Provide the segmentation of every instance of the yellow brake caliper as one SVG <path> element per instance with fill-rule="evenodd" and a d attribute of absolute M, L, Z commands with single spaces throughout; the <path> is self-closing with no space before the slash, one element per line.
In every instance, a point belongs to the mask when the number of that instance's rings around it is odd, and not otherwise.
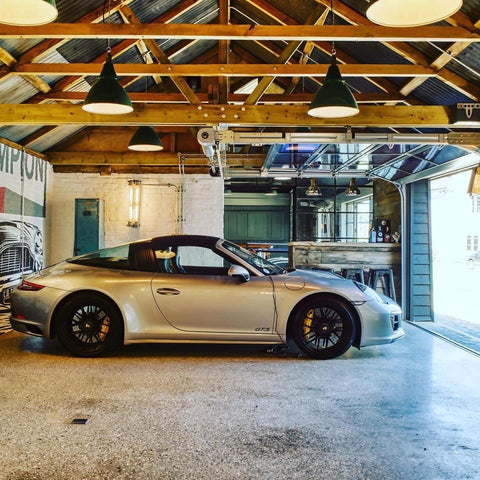
<path fill-rule="evenodd" d="M 109 330 L 110 320 L 109 316 L 106 316 L 103 320 L 100 330 L 99 337 L 101 342 L 102 341 L 103 342 Z"/>
<path fill-rule="evenodd" d="M 312 332 L 312 328 L 311 327 L 313 323 L 314 314 L 314 310 L 310 309 L 307 313 L 304 319 L 303 324 L 303 330 L 304 336 L 307 340 Z"/>

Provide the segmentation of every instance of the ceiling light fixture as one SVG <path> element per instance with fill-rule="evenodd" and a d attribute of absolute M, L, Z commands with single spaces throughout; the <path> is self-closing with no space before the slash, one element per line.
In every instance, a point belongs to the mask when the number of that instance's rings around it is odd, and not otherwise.
<path fill-rule="evenodd" d="M 356 179 L 352 177 L 350 180 L 350 183 L 348 188 L 346 189 L 345 194 L 348 196 L 357 196 L 361 194 L 360 190 L 356 184 L 355 180 Z"/>
<path fill-rule="evenodd" d="M 129 150 L 139 151 L 146 152 L 159 151 L 163 150 L 163 145 L 161 140 L 159 136 L 152 127 L 148 126 L 140 126 L 130 140 L 128 147 Z"/>
<path fill-rule="evenodd" d="M 366 14 L 368 19 L 377 24 L 385 26 L 398 27 L 410 27 L 426 25 L 438 22 L 453 15 L 462 7 L 463 0 L 436 0 L 432 4 L 432 0 L 376 0 L 367 10 Z"/>
<path fill-rule="evenodd" d="M 85 111 L 96 114 L 116 115 L 129 113 L 133 111 L 132 104 L 125 89 L 121 86 L 114 68 L 109 40 L 107 38 L 107 57 L 100 75 L 89 91 L 82 107 Z M 105 23 L 105 1 L 104 3 L 103 23 Z M 110 11 L 110 0 L 109 3 L 109 13 Z"/>
<path fill-rule="evenodd" d="M 309 107 L 308 112 L 310 116 L 322 118 L 336 118 L 349 117 L 359 114 L 359 109 L 357 103 L 349 87 L 342 78 L 336 62 L 336 56 L 335 43 L 332 42 L 331 64 L 323 83 L 316 93 Z M 332 13 L 332 25 L 335 25 L 335 14 L 333 4 L 333 0 L 330 1 L 330 9 Z"/>
<path fill-rule="evenodd" d="M 0 23 L 12 25 L 43 25 L 54 21 L 58 15 L 58 11 L 56 5 L 55 0 L 2 0 L 0 3 Z"/>
<path fill-rule="evenodd" d="M 310 181 L 310 185 L 306 191 L 305 194 L 308 196 L 321 196 L 322 194 L 319 188 L 316 183 L 316 179 L 315 178 L 311 178 Z"/>

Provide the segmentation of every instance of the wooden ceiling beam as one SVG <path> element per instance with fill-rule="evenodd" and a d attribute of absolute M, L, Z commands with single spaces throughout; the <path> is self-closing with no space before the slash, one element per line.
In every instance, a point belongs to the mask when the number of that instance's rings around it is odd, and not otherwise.
<path fill-rule="evenodd" d="M 179 93 L 155 93 L 153 92 L 143 93 L 129 92 L 130 100 L 134 103 L 188 103 L 183 94 Z M 264 94 L 258 103 L 264 104 L 273 103 L 299 104 L 311 102 L 313 95 L 308 93 L 282 94 Z M 395 95 L 386 93 L 371 93 L 361 94 L 356 94 L 357 103 L 372 103 L 395 102 L 401 102 L 405 100 L 403 96 L 399 94 Z M 86 96 L 86 92 L 54 92 L 43 95 L 43 100 L 66 101 L 83 101 Z M 244 103 L 248 96 L 247 94 L 229 94 L 229 103 L 235 103 L 240 104 Z M 208 92 L 197 92 L 196 94 L 202 103 L 209 103 Z"/>
<path fill-rule="evenodd" d="M 228 77 L 219 76 L 217 80 L 218 82 L 218 103 L 224 104 L 228 103 L 229 86 L 230 84 Z M 219 0 L 219 4 L 218 23 L 221 25 L 228 25 L 230 21 L 230 0 Z M 230 40 L 220 40 L 218 46 L 218 61 L 222 64 L 228 64 L 229 60 Z"/>
<path fill-rule="evenodd" d="M 245 104 L 250 105 L 256 104 L 263 94 L 264 94 L 275 79 L 275 75 L 270 75 L 262 77 L 254 91 L 249 96 L 245 102 Z M 294 54 L 296 50 L 300 47 L 302 41 L 292 41 L 286 46 L 277 58 L 278 63 L 286 64 Z M 326 17 L 325 12 L 329 11 L 323 7 L 319 6 L 309 15 L 304 25 L 323 25 Z"/>
<path fill-rule="evenodd" d="M 0 124 L 5 125 L 167 125 L 187 125 L 194 126 L 217 125 L 221 123 L 248 126 L 341 126 L 404 127 L 450 127 L 454 117 L 454 108 L 444 106 L 364 106 L 356 116 L 343 119 L 325 119 L 308 116 L 306 105 L 241 105 L 202 105 L 196 106 L 190 105 L 168 104 L 161 105 L 151 104 L 136 105 L 133 112 L 122 115 L 94 115 L 86 112 L 78 105 L 43 104 L 39 105 L 23 104 L 1 104 L 0 109 Z"/>
<path fill-rule="evenodd" d="M 430 63 L 429 67 L 433 70 L 438 72 L 441 80 L 455 88 L 476 101 L 480 100 L 480 88 L 470 82 L 463 79 L 459 76 L 444 68 L 452 59 L 456 57 L 468 47 L 471 45 L 471 42 L 456 42 L 451 45 L 433 61 Z M 408 95 L 426 81 L 426 79 L 415 78 L 407 82 L 400 90 L 401 94 Z M 475 25 L 480 25 L 480 19 L 474 26 L 470 21 L 471 27 L 475 28 Z M 452 78 L 452 74 L 455 76 Z"/>
<path fill-rule="evenodd" d="M 447 83 L 455 89 L 468 96 L 473 99 L 477 99 L 477 93 L 478 87 L 453 72 L 437 68 L 439 79 Z M 391 43 L 384 39 L 383 44 L 388 48 L 415 64 L 426 66 L 431 66 L 429 59 L 423 54 L 407 43 L 399 42 Z M 378 26 L 342 2 L 337 0 L 334 11 L 348 22 L 357 26 L 365 26 L 374 29 Z M 478 36 L 480 24 L 473 25 L 469 24 L 467 29 L 462 27 L 466 24 L 464 16 L 461 13 L 449 19 L 454 28 L 461 30 L 467 35 L 472 32 Z M 407 89 L 406 85 L 400 91 L 407 95 L 423 82 L 412 82 Z M 315 0 L 324 5 L 329 5 L 329 0 Z M 465 43 L 462 39 L 452 40 L 456 43 Z M 431 26 L 414 28 L 427 29 Z M 380 38 L 374 38 L 374 40 L 383 40 Z"/>
<path fill-rule="evenodd" d="M 330 64 L 285 64 L 281 63 L 275 64 L 209 64 L 205 65 L 193 64 L 173 64 L 169 63 L 153 64 L 125 64 L 115 63 L 115 69 L 118 76 L 150 76 L 155 74 L 172 77 L 172 80 L 177 81 L 183 76 L 208 77 L 222 76 L 226 77 L 237 76 L 251 77 L 266 76 L 281 76 L 285 77 L 300 76 L 325 76 Z M 431 68 L 420 65 L 404 64 L 344 64 L 340 66 L 342 76 L 349 77 L 367 76 L 374 77 L 423 77 L 427 78 L 437 76 L 437 72 Z M 81 76 L 98 75 L 101 69 L 97 63 L 36 63 L 19 65 L 11 74 L 24 76 L 33 75 L 47 75 L 51 76 L 76 75 Z"/>
<path fill-rule="evenodd" d="M 47 157 L 48 161 L 53 165 L 152 165 L 179 166 L 178 154 L 174 152 L 159 153 L 145 152 L 77 152 L 68 151 L 64 152 L 48 152 Z M 234 167 L 260 167 L 264 160 L 266 154 L 252 154 L 247 156 L 238 154 L 226 154 L 227 165 Z M 209 165 L 209 158 L 202 154 L 184 154 L 185 162 L 185 166 L 192 166 Z"/>
<path fill-rule="evenodd" d="M 157 174 L 161 175 L 172 174 L 179 174 L 179 166 L 161 166 L 135 165 L 95 166 L 97 165 L 84 166 L 54 165 L 52 170 L 56 173 L 96 173 L 102 175 L 109 175 L 114 173 L 123 174 Z M 208 174 L 210 167 L 211 166 L 208 165 L 204 166 L 186 166 L 181 172 L 187 174 Z"/>
<path fill-rule="evenodd" d="M 111 23 L 91 24 L 71 24 L 53 23 L 41 26 L 13 26 L 0 24 L 0 38 L 55 38 L 106 39 L 113 38 L 139 40 L 156 39 L 182 40 L 187 39 L 218 40 L 261 40 L 314 41 L 403 42 L 453 42 L 468 41 L 480 43 L 480 36 L 478 28 L 473 33 L 460 27 L 444 26 L 431 26 L 400 28 L 372 25 L 347 25 L 305 26 L 299 28 L 295 25 L 228 25 L 206 24 L 182 24 L 176 23 L 160 24 L 156 22 L 147 24 L 115 24 Z"/>
<path fill-rule="evenodd" d="M 70 40 L 69 38 L 64 38 L 62 39 L 48 39 L 41 42 L 28 50 L 19 57 L 18 62 L 21 63 L 32 63 L 38 61 L 43 56 L 56 49 Z M 111 3 L 117 3 L 109 9 L 108 4 L 104 6 L 103 4 L 87 13 L 74 23 L 97 23 L 102 21 L 105 12 L 105 18 L 107 18 L 118 11 L 121 6 L 131 3 L 133 0 L 115 0 Z"/>
<path fill-rule="evenodd" d="M 183 14 L 199 4 L 203 0 L 182 0 L 172 8 L 153 20 L 152 23 L 167 23 L 173 21 Z M 128 39 L 121 41 L 112 47 L 112 56 L 114 59 L 136 45 L 137 40 Z M 54 91 L 67 90 L 83 79 L 83 77 L 74 76 L 70 76 L 57 81 L 53 88 Z M 105 60 L 105 55 L 103 53 L 89 63 L 97 63 L 102 64 Z M 26 102 L 31 103 L 38 103 L 38 96 L 33 96 Z M 123 3 L 117 6 L 119 8 L 127 3 L 121 2 Z M 28 59 L 25 56 L 23 63 Z M 172 52 L 172 56 L 176 53 Z"/>
<path fill-rule="evenodd" d="M 43 160 L 47 157 L 43 154 L 25 147 L 25 146 L 12 141 L 3 137 L 0 137 L 0 143 L 1 143 L 17 150 L 23 151 L 27 154 L 34 156 Z"/>
<path fill-rule="evenodd" d="M 296 20 L 283 13 L 264 0 L 246 0 L 252 5 L 268 15 L 275 21 L 281 24 L 288 25 L 286 24 L 295 25 L 299 23 Z M 389 80 L 381 78 L 377 78 L 373 79 L 365 76 L 366 80 L 374 85 L 381 90 L 395 94 L 399 93 L 398 86 Z M 305 49 L 301 63 L 308 63 L 309 58 L 312 53 L 312 45 L 328 55 L 330 55 L 332 46 L 330 42 L 307 42 L 306 45 L 310 45 L 310 49 Z M 338 63 L 355 64 L 360 63 L 358 60 L 352 57 L 337 46 L 336 53 Z M 410 97 L 406 100 L 410 104 L 422 104 L 417 99 Z M 331 6 L 327 1 L 322 3 L 328 12 Z M 286 92 L 293 91 L 295 81 L 292 81 L 292 85 L 289 86 Z"/>
<path fill-rule="evenodd" d="M 161 64 L 168 65 L 167 70 L 169 69 L 172 64 L 168 57 L 155 41 L 150 39 L 141 40 L 149 50 L 155 59 Z M 179 76 L 175 77 L 171 76 L 172 80 L 180 91 L 190 103 L 197 105 L 201 103 L 200 101 L 183 77 Z M 121 10 L 123 18 L 131 24 L 138 25 L 140 24 L 140 22 L 133 12 L 128 6 L 123 6 Z"/>
<path fill-rule="evenodd" d="M 17 63 L 17 59 L 8 52 L 5 48 L 1 47 L 0 48 L 0 61 L 6 65 L 6 66 L 10 66 L 16 63 Z"/>

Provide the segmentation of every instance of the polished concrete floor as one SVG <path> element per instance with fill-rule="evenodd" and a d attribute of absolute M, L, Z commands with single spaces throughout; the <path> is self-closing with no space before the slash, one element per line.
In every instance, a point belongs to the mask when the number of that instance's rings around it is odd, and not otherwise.
<path fill-rule="evenodd" d="M 371 480 L 480 479 L 480 359 L 413 326 L 406 325 L 407 336 L 397 344 L 350 351 L 338 360 L 314 361 L 291 354 L 284 356 L 269 354 L 262 347 L 190 345 L 146 345 L 125 347 L 119 356 L 101 359 L 80 359 L 67 356 L 56 343 L 9 332 L 0 337 L 0 478 L 12 480 L 141 479 L 366 479 Z M 85 425 L 70 424 L 75 417 L 89 419 Z"/>

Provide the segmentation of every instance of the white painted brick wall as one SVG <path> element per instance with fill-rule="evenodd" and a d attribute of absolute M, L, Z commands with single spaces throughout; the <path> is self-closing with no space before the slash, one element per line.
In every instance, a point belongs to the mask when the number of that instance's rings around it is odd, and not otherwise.
<path fill-rule="evenodd" d="M 183 178 L 179 175 L 123 175 L 100 176 L 96 174 L 65 174 L 55 173 L 50 178 L 50 186 L 47 198 L 47 214 L 50 228 L 47 264 L 55 263 L 73 255 L 74 235 L 75 198 L 99 198 L 103 203 L 103 242 L 105 247 L 160 235 L 174 234 L 179 227 L 177 223 L 177 209 L 176 192 L 174 188 L 157 185 L 162 184 L 172 184 L 180 187 L 183 181 L 185 218 L 182 233 L 223 236 L 223 180 L 205 175 L 188 175 Z M 141 194 L 140 228 L 127 227 L 128 215 L 128 179 L 136 179 L 142 181 Z"/>

